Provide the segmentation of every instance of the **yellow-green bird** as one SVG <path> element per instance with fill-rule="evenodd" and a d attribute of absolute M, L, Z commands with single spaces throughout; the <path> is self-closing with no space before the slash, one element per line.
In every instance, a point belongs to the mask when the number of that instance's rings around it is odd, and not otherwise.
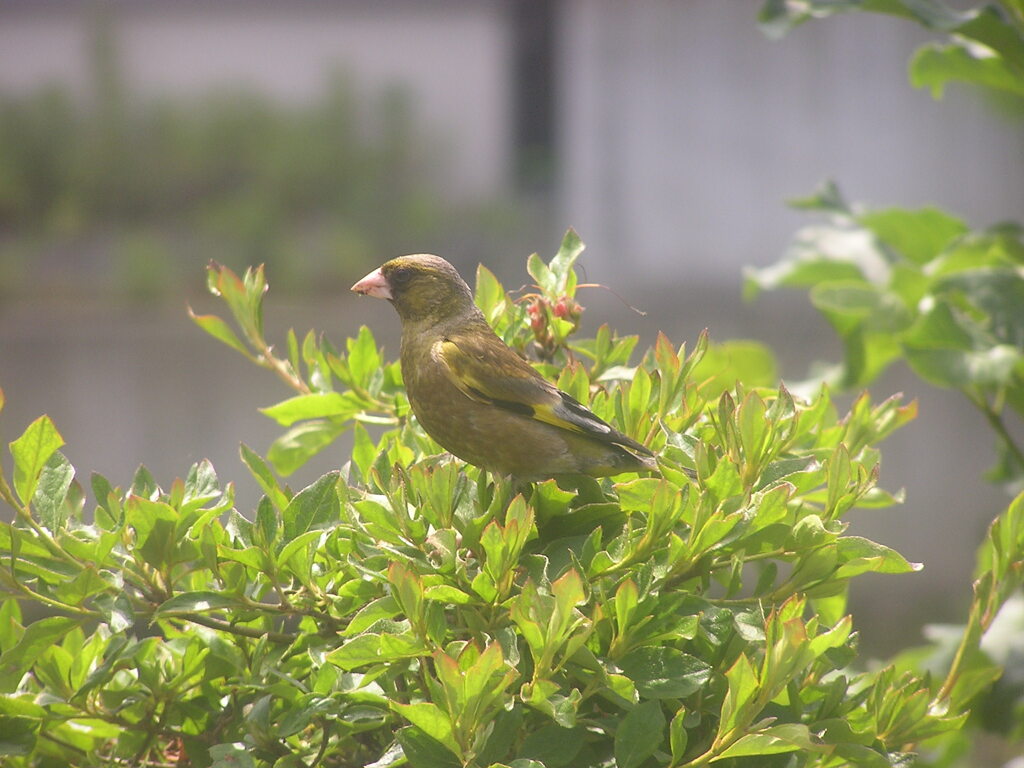
<path fill-rule="evenodd" d="M 598 477 L 633 471 L 655 470 L 657 466 L 651 451 L 605 422 L 569 395 L 556 388 L 510 348 L 493 331 L 474 302 L 470 288 L 450 263 L 435 255 L 407 255 L 390 260 L 353 285 L 351 291 L 391 301 L 402 322 L 401 368 L 411 408 L 425 431 L 445 449 L 466 462 L 494 472 L 529 481 L 565 475 L 582 474 Z"/>

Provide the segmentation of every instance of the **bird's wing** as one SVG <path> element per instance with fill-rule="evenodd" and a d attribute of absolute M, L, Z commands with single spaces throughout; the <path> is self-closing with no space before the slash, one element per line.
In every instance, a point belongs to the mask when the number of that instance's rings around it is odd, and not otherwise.
<path fill-rule="evenodd" d="M 564 429 L 606 442 L 618 444 L 649 455 L 648 449 L 612 427 L 566 393 L 562 392 L 542 377 L 525 361 L 495 336 L 472 333 L 447 336 L 434 344 L 432 357 L 442 365 L 448 377 L 459 390 L 472 399 L 506 409 Z"/>

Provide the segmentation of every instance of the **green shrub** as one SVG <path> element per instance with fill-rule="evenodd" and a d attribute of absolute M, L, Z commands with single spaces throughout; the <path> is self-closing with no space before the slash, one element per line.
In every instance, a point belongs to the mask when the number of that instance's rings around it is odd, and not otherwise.
<path fill-rule="evenodd" d="M 1019 438 L 1024 408 L 1024 243 L 1020 222 L 1005 222 L 974 231 L 957 216 L 933 207 L 876 209 L 848 203 L 831 183 L 794 205 L 817 213 L 825 222 L 800 230 L 786 256 L 774 266 L 748 272 L 748 293 L 784 286 L 803 288 L 843 341 L 843 360 L 817 371 L 812 381 L 847 388 L 866 387 L 891 365 L 903 363 L 928 384 L 959 391 L 978 411 L 995 436 L 998 461 L 987 477 L 1016 495 L 1024 488 L 1024 451 Z M 909 61 L 910 82 L 940 98 L 951 82 L 978 88 L 1010 118 L 1019 120 L 1024 102 L 1024 4 L 1019 0 L 1001 0 L 972 7 L 949 7 L 937 0 L 889 0 L 882 2 L 815 0 L 797 4 L 766 0 L 760 17 L 767 33 L 778 36 L 808 19 L 855 11 L 878 12 L 914 21 L 940 38 L 920 47 Z M 979 755 L 980 730 L 1003 737 L 1000 746 L 1008 755 L 1024 735 L 1024 657 L 1020 615 L 1024 600 L 1018 589 L 1021 564 L 1003 539 L 1000 572 L 1012 577 L 1003 581 L 988 570 L 997 529 L 1010 524 L 1014 507 L 996 524 L 979 557 L 971 616 L 965 627 L 927 627 L 931 644 L 902 653 L 896 664 L 933 673 L 978 659 L 1003 668 L 1001 679 L 974 705 L 977 714 L 964 729 L 931 746 L 928 765 L 974 767 Z M 1012 609 L 996 622 L 996 614 L 1004 601 L 1012 601 Z"/>
<path fill-rule="evenodd" d="M 1014 437 L 1012 423 L 1024 416 L 1024 248 L 1019 225 L 1008 223 L 973 231 L 963 221 L 940 209 L 873 209 L 848 203 L 831 183 L 810 198 L 793 202 L 796 207 L 821 214 L 825 222 L 801 229 L 783 260 L 767 268 L 748 271 L 748 293 L 785 286 L 807 289 L 810 300 L 842 338 L 844 360 L 819 372 L 819 379 L 844 390 L 869 385 L 889 366 L 901 361 L 929 384 L 960 391 L 979 411 L 996 434 L 1000 462 L 990 476 L 1017 491 L 1024 487 L 1024 453 Z"/>
<path fill-rule="evenodd" d="M 261 268 L 239 277 L 216 264 L 209 269 L 210 288 L 227 302 L 239 330 L 213 315 L 194 318 L 200 326 L 288 382 L 297 395 L 265 410 L 289 429 L 264 458 L 242 445 L 242 458 L 265 495 L 247 516 L 233 508 L 233 484 L 222 485 L 206 461 L 163 489 L 143 467 L 125 489 L 93 474 L 94 513 L 85 515 L 85 497 L 50 419 L 43 415 L 12 443 L 13 475 L 0 481 L 0 495 L 17 513 L 0 531 L 0 746 L 8 765 L 372 766 L 557 768 L 561 766 L 904 765 L 916 744 L 961 727 L 972 699 L 998 672 L 976 649 L 982 633 L 1020 577 L 1024 502 L 1019 498 L 992 529 L 980 556 L 978 599 L 952 666 L 933 678 L 895 665 L 864 672 L 845 598 L 850 579 L 868 571 L 905 575 L 918 568 L 884 545 L 846 534 L 843 518 L 858 508 L 890 505 L 895 498 L 876 486 L 880 440 L 915 416 L 914 405 L 863 396 L 840 418 L 825 390 L 804 401 L 782 389 L 736 382 L 726 354 L 702 336 L 689 352 L 662 336 L 632 364 L 636 340 L 600 327 L 593 338 L 576 340 L 579 312 L 554 314 L 554 305 L 576 301 L 574 264 L 583 246 L 571 231 L 551 264 L 530 258 L 536 293 L 512 298 L 483 266 L 477 273 L 476 300 L 501 335 L 520 350 L 544 353 L 540 367 L 568 391 L 660 454 L 658 475 L 524 485 L 486 474 L 442 454 L 411 418 L 397 363 L 387 362 L 365 327 L 340 350 L 319 335 L 289 335 L 283 357 L 263 337 L 261 304 L 266 286 Z M 352 460 L 295 493 L 278 479 L 347 430 L 355 432 Z"/>

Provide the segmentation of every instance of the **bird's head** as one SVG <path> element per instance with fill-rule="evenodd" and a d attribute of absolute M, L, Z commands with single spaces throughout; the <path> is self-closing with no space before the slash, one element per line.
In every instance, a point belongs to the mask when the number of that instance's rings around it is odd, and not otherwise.
<path fill-rule="evenodd" d="M 453 266 L 443 258 L 428 254 L 418 254 L 398 257 L 387 262 L 354 284 L 350 290 L 357 293 L 389 300 L 395 307 L 403 321 L 440 320 L 463 313 L 474 307 L 471 290 Z"/>

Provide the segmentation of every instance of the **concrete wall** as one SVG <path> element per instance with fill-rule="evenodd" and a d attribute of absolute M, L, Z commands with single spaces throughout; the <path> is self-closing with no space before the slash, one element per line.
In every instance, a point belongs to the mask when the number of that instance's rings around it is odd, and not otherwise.
<path fill-rule="evenodd" d="M 806 196 L 825 178 L 835 178 L 850 198 L 875 204 L 913 207 L 938 203 L 980 227 L 1008 217 L 1024 218 L 1024 120 L 997 120 L 977 95 L 952 85 L 941 103 L 906 82 L 908 57 L 929 36 L 913 23 L 879 15 L 850 14 L 802 26 L 781 41 L 768 40 L 755 26 L 758 2 L 565 0 L 560 48 L 560 157 L 564 169 L 560 218 L 586 234 L 592 260 L 647 270 L 670 268 L 690 280 L 736 283 L 741 265 L 773 262 L 802 218 L 785 210 L 784 199 Z"/>

